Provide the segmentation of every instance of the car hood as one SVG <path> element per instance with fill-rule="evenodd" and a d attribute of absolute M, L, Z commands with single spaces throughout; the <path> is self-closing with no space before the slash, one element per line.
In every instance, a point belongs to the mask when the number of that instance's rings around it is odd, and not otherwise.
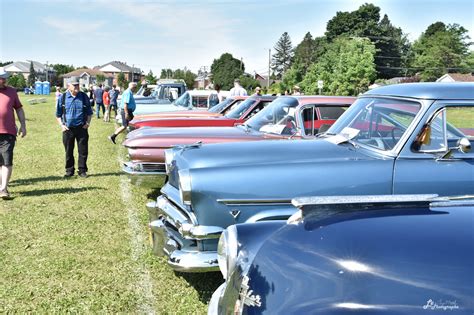
<path fill-rule="evenodd" d="M 214 141 L 218 139 L 257 139 L 261 138 L 261 133 L 256 131 L 250 130 L 248 132 L 242 127 L 197 127 L 175 128 L 151 128 L 143 127 L 129 133 L 123 145 L 130 147 L 145 146 L 159 146 L 160 142 L 171 140 L 176 141 L 175 145 L 189 144 L 201 141 L 205 143 L 210 141 Z"/>
<path fill-rule="evenodd" d="M 352 147 L 344 144 L 336 145 L 322 139 L 316 140 L 271 141 L 226 143 L 203 145 L 199 147 L 194 147 L 184 150 L 175 149 L 175 154 L 176 164 L 180 169 L 187 168 L 192 169 L 194 168 L 221 167 L 264 164 L 305 162 L 329 160 L 333 162 L 337 159 L 354 159 L 357 153 Z"/>
<path fill-rule="evenodd" d="M 330 216 L 320 212 L 296 225 L 291 224 L 279 229 L 264 242 L 248 270 L 249 290 L 261 298 L 262 307 L 249 307 L 245 313 L 274 314 L 296 313 L 301 314 L 312 313 L 339 314 L 350 310 L 357 314 L 367 314 L 368 307 L 381 314 L 416 314 L 426 305 L 431 306 L 429 300 L 445 303 L 449 306 L 458 307 L 462 314 L 472 313 L 474 306 L 472 298 L 473 286 L 472 279 L 473 247 L 472 209 L 464 208 L 450 209 L 426 207 L 382 210 L 377 209 Z M 352 306 L 361 309 L 348 309 Z"/>

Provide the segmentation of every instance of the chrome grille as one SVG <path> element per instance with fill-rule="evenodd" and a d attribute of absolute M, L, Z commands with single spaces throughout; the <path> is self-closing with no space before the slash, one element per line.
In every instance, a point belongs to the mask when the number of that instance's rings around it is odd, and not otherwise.
<path fill-rule="evenodd" d="M 146 172 L 165 172 L 165 165 L 160 163 L 161 164 L 144 164 L 146 163 L 142 164 L 142 170 Z"/>

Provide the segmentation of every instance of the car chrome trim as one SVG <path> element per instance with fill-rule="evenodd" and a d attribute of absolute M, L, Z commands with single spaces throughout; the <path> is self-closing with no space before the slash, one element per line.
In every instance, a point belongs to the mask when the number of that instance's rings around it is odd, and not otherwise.
<path fill-rule="evenodd" d="M 256 205 L 274 205 L 291 204 L 291 199 L 287 198 L 276 198 L 274 199 L 217 199 L 217 202 L 220 203 L 227 205 L 241 206 Z"/>
<path fill-rule="evenodd" d="M 259 221 L 268 220 L 285 219 L 285 220 L 292 216 L 297 210 L 293 208 L 289 209 L 273 210 L 261 211 L 260 211 L 256 214 L 248 218 L 245 222 L 246 223 L 254 223 Z"/>
<path fill-rule="evenodd" d="M 410 195 L 376 195 L 354 196 L 328 196 L 322 197 L 318 196 L 314 197 L 300 197 L 292 199 L 292 204 L 296 207 L 301 209 L 302 207 L 309 206 L 313 208 L 320 207 L 325 209 L 329 206 L 335 207 L 339 205 L 341 206 L 345 206 L 349 205 L 354 206 L 360 205 L 362 207 L 366 207 L 369 205 L 391 205 L 398 206 L 403 203 L 418 204 L 428 205 L 432 202 L 438 200 L 447 200 L 447 198 L 438 198 L 438 194 L 416 194 Z"/>

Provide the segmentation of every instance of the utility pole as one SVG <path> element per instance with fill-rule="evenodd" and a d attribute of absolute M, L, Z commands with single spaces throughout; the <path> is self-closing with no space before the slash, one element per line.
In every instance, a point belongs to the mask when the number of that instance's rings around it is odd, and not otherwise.
<path fill-rule="evenodd" d="M 271 49 L 269 49 L 269 53 L 268 68 L 267 86 L 267 89 L 269 89 L 270 83 L 270 76 L 271 60 Z"/>
<path fill-rule="evenodd" d="M 46 66 L 45 71 L 46 69 L 46 81 L 48 81 L 48 73 L 49 75 L 48 71 L 49 73 L 48 65 L 48 61 L 46 61 Z"/>
<path fill-rule="evenodd" d="M 242 70 L 243 60 L 242 56 L 240 59 L 240 70 Z"/>

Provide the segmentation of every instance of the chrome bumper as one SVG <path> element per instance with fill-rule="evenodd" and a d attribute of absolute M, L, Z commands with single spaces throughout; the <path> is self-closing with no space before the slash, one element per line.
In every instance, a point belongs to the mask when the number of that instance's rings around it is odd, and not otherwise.
<path fill-rule="evenodd" d="M 127 174 L 132 184 L 145 187 L 153 188 L 157 188 L 163 186 L 166 175 L 163 163 L 141 163 L 128 162 L 124 163 L 121 170 Z M 154 168 L 158 170 L 153 170 L 154 166 L 157 166 Z M 163 171 L 159 170 L 163 167 Z"/>
<path fill-rule="evenodd" d="M 208 315 L 218 315 L 218 308 L 221 298 L 222 298 L 226 288 L 227 282 L 224 282 L 224 283 L 220 285 L 212 295 L 211 299 L 208 305 Z"/>
<path fill-rule="evenodd" d="M 150 218 L 150 222 L 149 226 L 151 230 L 153 242 L 153 252 L 157 255 L 163 255 L 168 257 L 168 263 L 175 271 L 190 272 L 199 272 L 218 271 L 217 255 L 217 251 L 202 251 L 198 249 L 198 242 L 205 240 L 215 239 L 219 238 L 224 229 L 216 226 L 206 226 L 198 225 L 195 219 L 184 210 L 177 207 L 164 196 L 159 196 L 156 203 L 152 202 L 147 204 Z"/>

